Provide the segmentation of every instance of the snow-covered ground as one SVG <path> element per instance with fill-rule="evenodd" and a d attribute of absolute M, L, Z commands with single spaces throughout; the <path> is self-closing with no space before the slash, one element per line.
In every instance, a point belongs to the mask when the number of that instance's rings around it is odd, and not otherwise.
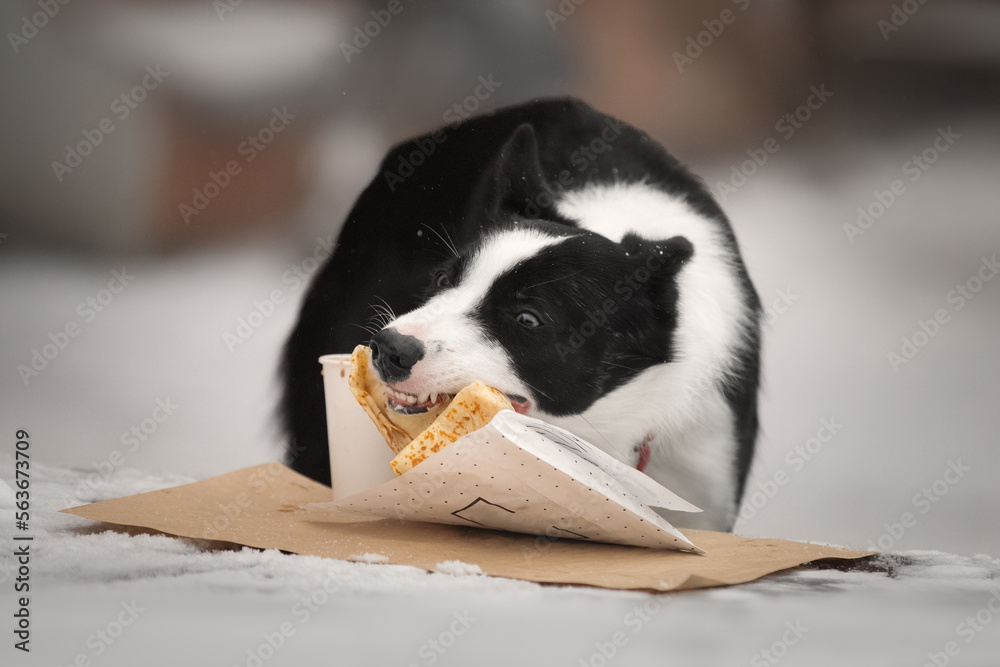
<path fill-rule="evenodd" d="M 483 576 L 425 572 L 411 567 L 349 562 L 255 550 L 211 550 L 208 543 L 121 532 L 55 510 L 70 503 L 87 474 L 39 465 L 35 466 L 31 613 L 33 626 L 31 658 L 3 664 L 70 665 L 81 656 L 95 665 L 296 665 L 325 663 L 335 665 L 538 665 L 771 664 L 849 665 L 921 664 L 953 643 L 961 665 L 994 665 L 1000 643 L 993 617 L 1000 615 L 1000 559 L 983 556 L 968 558 L 935 551 L 907 551 L 886 558 L 870 571 L 796 570 L 737 587 L 661 595 L 542 585 Z M 125 470 L 89 489 L 87 500 L 115 497 L 192 481 L 176 475 L 153 476 Z M 13 491 L 0 487 L 0 512 L 11 513 Z M 5 563 L 3 586 L 13 581 L 10 566 Z"/>

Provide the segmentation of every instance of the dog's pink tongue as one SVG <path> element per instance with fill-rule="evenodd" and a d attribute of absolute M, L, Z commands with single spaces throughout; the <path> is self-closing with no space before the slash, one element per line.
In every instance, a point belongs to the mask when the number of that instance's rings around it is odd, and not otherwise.
<path fill-rule="evenodd" d="M 530 402 L 527 400 L 520 401 L 515 399 L 508 396 L 510 398 L 512 406 L 517 413 L 522 414 L 527 414 L 527 412 L 530 407 Z"/>
<path fill-rule="evenodd" d="M 639 472 L 644 472 L 649 463 L 651 454 L 650 450 L 649 439 L 643 441 L 639 448 L 639 456 L 636 468 Z"/>

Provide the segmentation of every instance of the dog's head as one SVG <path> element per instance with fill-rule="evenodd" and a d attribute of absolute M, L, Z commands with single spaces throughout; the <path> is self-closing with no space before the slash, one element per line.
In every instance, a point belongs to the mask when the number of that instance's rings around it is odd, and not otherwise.
<path fill-rule="evenodd" d="M 373 362 L 382 379 L 390 386 L 390 406 L 402 412 L 422 412 L 477 379 L 508 393 L 518 411 L 558 415 L 580 414 L 598 399 L 653 365 L 670 361 L 677 316 L 677 273 L 694 252 L 691 243 L 682 236 L 655 242 L 628 233 L 619 243 L 573 226 L 572 222 L 561 218 L 539 193 L 551 191 L 542 175 L 534 135 L 529 126 L 521 126 L 504 147 L 485 182 L 492 185 L 481 204 L 493 230 L 464 249 L 455 248 L 454 256 L 432 270 L 425 304 L 392 320 L 371 339 Z M 530 219 L 524 210 L 533 206 L 543 219 Z"/>

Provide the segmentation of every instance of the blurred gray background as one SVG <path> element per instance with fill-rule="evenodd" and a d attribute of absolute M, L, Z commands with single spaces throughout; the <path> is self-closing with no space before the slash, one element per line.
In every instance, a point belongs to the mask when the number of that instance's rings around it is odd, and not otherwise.
<path fill-rule="evenodd" d="M 1000 252 L 1000 4 L 993 2 L 675 2 L 590 0 L 573 2 L 158 2 L 44 3 L 10 0 L 0 10 L 7 45 L 1 46 L 0 169 L 0 440 L 12 443 L 15 428 L 30 429 L 37 462 L 92 471 L 99 478 L 124 468 L 208 476 L 280 457 L 281 439 L 275 420 L 277 358 L 310 274 L 328 249 L 344 216 L 390 144 L 445 123 L 449 110 L 484 111 L 538 96 L 572 94 L 649 132 L 705 179 L 733 221 L 750 273 L 767 308 L 761 442 L 738 533 L 898 549 L 999 553 L 1000 408 L 1000 281 L 995 258 Z"/>

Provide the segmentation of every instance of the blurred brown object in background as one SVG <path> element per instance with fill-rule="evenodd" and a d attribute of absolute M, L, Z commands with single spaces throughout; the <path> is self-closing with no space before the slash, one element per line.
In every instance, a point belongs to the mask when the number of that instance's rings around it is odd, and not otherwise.
<path fill-rule="evenodd" d="M 305 240 L 335 232 L 390 144 L 449 123 L 448 111 L 459 106 L 464 116 L 539 97 L 571 94 L 642 129 L 687 163 L 728 162 L 770 137 L 784 114 L 802 107 L 813 86 L 829 85 L 837 102 L 801 140 L 837 147 L 846 134 L 880 139 L 949 103 L 982 109 L 984 99 L 998 100 L 995 78 L 1000 58 L 1000 3 L 896 0 L 827 0 L 805 3 L 722 0 L 688 3 L 653 0 L 506 0 L 502 3 L 421 0 L 403 1 L 391 15 L 384 0 L 213 3 L 122 1 L 68 4 L 14 49 L 0 75 L 7 103 L 0 107 L 0 213 L 16 242 L 91 251 L 156 251 L 269 233 Z M 158 65 L 170 73 L 126 119 L 115 116 L 108 107 Z M 106 118 L 116 127 L 69 172 L 52 170 Z M 0 6 L 0 24 L 19 27 L 39 10 L 35 0 L 10 0 Z M 297 116 L 279 133 L 267 127 L 274 108 Z M 240 149 L 248 137 L 274 131 L 272 142 Z M 495 81 L 485 96 L 476 94 L 483 79 Z M 836 166 L 825 151 L 822 168 Z"/>
<path fill-rule="evenodd" d="M 665 3 L 654 0 L 589 0 L 556 28 L 569 31 L 578 61 L 579 94 L 596 107 L 645 130 L 671 150 L 683 154 L 709 155 L 731 151 L 733 145 L 745 145 L 757 140 L 760 126 L 767 126 L 808 87 L 811 62 L 805 12 L 795 3 L 759 3 L 748 0 L 716 0 L 694 3 Z"/>
<path fill-rule="evenodd" d="M 16 59 L 0 70 L 0 83 L 13 103 L 0 109 L 0 144 L 6 159 L 0 166 L 0 202 L 10 235 L 21 245 L 40 245 L 92 252 L 145 252 L 225 240 L 232 243 L 266 230 L 295 228 L 295 215 L 309 189 L 311 148 L 321 111 L 332 106 L 316 89 L 329 89 L 337 74 L 338 42 L 347 25 L 334 6 L 323 3 L 290 3 L 277 7 L 246 2 L 221 15 L 210 2 L 69 4 L 38 28 L 8 56 Z M 13 25 L 39 8 L 29 0 L 13 0 L 0 8 L 0 24 Z"/>
<path fill-rule="evenodd" d="M 257 125 L 216 120 L 208 116 L 191 113 L 174 103 L 168 110 L 164 162 L 160 175 L 158 203 L 154 212 L 155 243 L 158 247 L 170 248 L 237 237 L 272 227 L 286 226 L 309 189 L 309 171 L 306 167 L 307 145 L 314 136 L 312 124 L 286 108 L 276 108 Z"/>

